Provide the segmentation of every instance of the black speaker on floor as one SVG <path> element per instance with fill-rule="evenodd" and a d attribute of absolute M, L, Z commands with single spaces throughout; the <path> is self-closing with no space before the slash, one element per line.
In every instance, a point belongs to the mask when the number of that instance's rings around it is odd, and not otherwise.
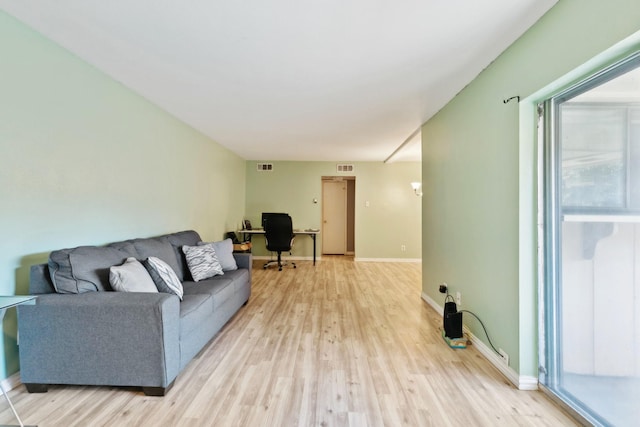
<path fill-rule="evenodd" d="M 443 316 L 443 325 L 446 337 L 451 338 L 460 338 L 463 336 L 462 329 L 462 312 L 458 312 L 456 304 L 453 299 L 449 294 L 445 301 L 444 311 Z"/>

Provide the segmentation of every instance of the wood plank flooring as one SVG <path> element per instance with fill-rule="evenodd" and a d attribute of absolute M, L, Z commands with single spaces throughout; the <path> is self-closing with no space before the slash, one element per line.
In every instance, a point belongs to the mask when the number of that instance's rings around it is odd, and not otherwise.
<path fill-rule="evenodd" d="M 298 269 L 262 270 L 260 261 L 254 263 L 252 296 L 249 302 L 178 377 L 166 397 L 146 397 L 139 390 L 107 387 L 52 386 L 47 394 L 28 394 L 22 385 L 9 393 L 25 424 L 48 426 L 466 426 L 572 426 L 577 424 L 539 392 L 518 391 L 471 346 L 464 350 L 451 350 L 440 337 L 441 317 L 421 299 L 421 266 L 409 263 L 355 263 L 351 257 L 324 257 L 315 268 L 307 261 L 298 262 Z M 6 403 L 0 403 L 0 424 L 16 423 Z"/>

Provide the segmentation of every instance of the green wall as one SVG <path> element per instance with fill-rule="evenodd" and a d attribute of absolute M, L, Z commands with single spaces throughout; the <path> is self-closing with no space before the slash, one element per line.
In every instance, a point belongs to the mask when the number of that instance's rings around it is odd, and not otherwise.
<path fill-rule="evenodd" d="M 543 89 L 558 86 L 559 78 L 565 84 L 593 70 L 608 58 L 602 58 L 585 69 L 584 64 L 640 29 L 640 3 L 636 1 L 560 0 L 557 5 L 485 70 L 422 128 L 423 181 L 434 184 L 426 186 L 423 201 L 423 293 L 438 302 L 443 300 L 437 289 L 441 282 L 447 282 L 452 292 L 461 291 L 463 308 L 473 311 L 483 320 L 495 345 L 502 348 L 510 355 L 512 368 L 522 376 L 537 377 L 536 200 L 536 160 L 534 104 Z M 468 315 L 464 320 L 477 337 L 487 342 L 480 325 Z M 504 104 L 503 99 L 519 95 L 523 101 Z M 609 53 L 609 60 L 620 51 Z"/>
<path fill-rule="evenodd" d="M 402 162 L 385 164 L 381 162 L 345 162 L 355 165 L 353 174 L 336 173 L 336 162 L 305 162 L 285 161 L 273 162 L 274 170 L 270 172 L 257 172 L 256 161 L 248 161 L 246 171 L 246 216 L 253 224 L 260 225 L 261 212 L 287 212 L 292 216 L 295 228 L 321 228 L 322 208 L 322 189 L 321 180 L 323 176 L 355 176 L 355 259 L 419 259 L 421 255 L 421 201 L 411 189 L 410 182 L 420 180 L 421 166 L 419 162 Z M 293 256 L 311 257 L 312 253 L 311 238 L 297 238 Z M 254 255 L 267 255 L 262 236 L 254 239 Z M 318 239 L 318 254 L 321 254 L 321 235 Z M 401 252 L 401 245 L 406 245 L 406 251 Z M 318 204 L 313 203 L 314 198 L 318 198 Z"/>
<path fill-rule="evenodd" d="M 100 244 L 127 238 L 150 236 L 186 229 L 197 229 L 204 239 L 219 239 L 243 219 L 245 197 L 245 161 L 156 107 L 55 44 L 29 29 L 0 11 L 0 201 L 0 295 L 24 294 L 28 293 L 28 269 L 31 264 L 45 262 L 50 250 L 88 244 Z M 0 376 L 10 375 L 18 370 L 15 317 L 15 310 L 8 313 L 4 323 L 4 351 L 0 351 Z"/>

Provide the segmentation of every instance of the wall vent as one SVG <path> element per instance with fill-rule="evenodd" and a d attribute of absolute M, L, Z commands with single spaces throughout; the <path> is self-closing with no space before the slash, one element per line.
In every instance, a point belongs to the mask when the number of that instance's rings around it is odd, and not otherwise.
<path fill-rule="evenodd" d="M 271 163 L 257 163 L 257 171 L 273 171 L 273 164 Z"/>
<path fill-rule="evenodd" d="M 352 164 L 337 164 L 337 172 L 353 172 L 354 170 L 354 165 Z"/>

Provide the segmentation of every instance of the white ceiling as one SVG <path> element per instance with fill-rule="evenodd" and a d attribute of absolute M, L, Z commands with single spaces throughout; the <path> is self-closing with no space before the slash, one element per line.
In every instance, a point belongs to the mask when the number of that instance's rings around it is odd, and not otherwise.
<path fill-rule="evenodd" d="M 159 0 L 0 0 L 0 7 L 144 97 L 247 160 L 321 160 L 384 161 L 413 134 L 417 133 L 392 160 L 420 160 L 420 134 L 416 130 L 555 4 L 557 0 L 245 0 L 226 1 L 204 0 L 175 1 Z M 513 94 L 496 94 L 496 102 Z"/>

